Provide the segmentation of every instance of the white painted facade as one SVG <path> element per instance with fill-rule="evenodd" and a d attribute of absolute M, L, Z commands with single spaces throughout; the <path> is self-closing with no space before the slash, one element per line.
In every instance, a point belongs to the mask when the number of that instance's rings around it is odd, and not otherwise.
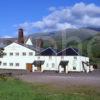
<path fill-rule="evenodd" d="M 32 64 L 32 71 L 34 72 L 38 70 L 38 66 L 36 66 L 32 63 L 35 61 L 44 61 L 43 65 L 41 65 L 41 72 L 46 71 L 44 70 L 48 71 L 46 70 L 51 71 L 56 71 L 60 73 L 61 73 L 65 70 L 67 71 L 64 72 L 67 73 L 71 71 L 72 72 L 85 72 L 83 71 L 89 72 L 89 70 L 90 70 L 88 65 L 85 64 L 84 67 L 86 68 L 83 68 L 83 66 L 82 62 L 89 63 L 89 59 L 88 57 L 78 56 L 36 56 L 36 54 L 35 50 L 32 50 L 26 47 L 16 43 L 13 43 L 4 48 L 4 52 L 7 54 L 2 58 L 0 58 L 1 63 L 0 68 L 3 69 L 20 69 L 27 70 L 27 66 L 25 65 L 30 64 Z M 65 67 L 65 69 L 64 68 L 63 66 L 59 65 L 61 61 L 68 61 L 68 63 Z"/>
<path fill-rule="evenodd" d="M 73 72 L 73 71 L 80 72 L 84 72 L 84 71 L 83 67 L 82 62 L 89 62 L 89 58 L 88 57 L 78 56 L 37 56 L 36 55 L 35 60 L 39 61 L 37 60 L 42 61 L 46 62 L 42 65 L 42 71 L 46 70 L 50 70 L 59 71 L 61 72 L 65 69 L 63 67 L 59 65 L 61 61 L 68 61 L 68 65 L 66 65 L 67 71 L 70 72 L 70 71 Z M 86 66 L 87 68 L 90 66 Z M 75 70 L 74 68 L 75 66 Z"/>
<path fill-rule="evenodd" d="M 34 61 L 35 51 L 34 51 L 23 46 L 16 43 L 12 43 L 12 44 L 7 46 L 7 47 L 4 48 L 4 52 L 7 54 L 2 58 L 0 59 L 1 63 L 0 68 L 5 69 L 26 69 L 26 64 L 28 63 L 32 63 Z"/>

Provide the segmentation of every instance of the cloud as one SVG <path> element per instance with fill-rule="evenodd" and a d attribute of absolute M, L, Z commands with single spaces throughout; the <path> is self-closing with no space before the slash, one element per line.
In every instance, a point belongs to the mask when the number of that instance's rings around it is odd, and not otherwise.
<path fill-rule="evenodd" d="M 6 36 L 2 36 L 1 38 L 14 38 L 12 36 L 4 35 Z"/>
<path fill-rule="evenodd" d="M 90 4 L 86 4 L 82 2 L 78 3 L 76 3 L 76 4 L 70 7 L 61 7 L 57 8 L 55 7 L 51 7 L 49 8 L 50 14 L 44 17 L 39 21 L 33 22 L 25 22 L 19 25 L 21 27 L 22 27 L 28 31 L 30 30 L 45 31 L 61 30 L 69 28 L 77 28 L 82 27 L 93 26 L 100 27 L 100 7 L 99 7 L 92 3 Z"/>
<path fill-rule="evenodd" d="M 55 11 L 56 9 L 56 7 L 53 7 L 53 6 L 49 8 L 49 11 Z"/>

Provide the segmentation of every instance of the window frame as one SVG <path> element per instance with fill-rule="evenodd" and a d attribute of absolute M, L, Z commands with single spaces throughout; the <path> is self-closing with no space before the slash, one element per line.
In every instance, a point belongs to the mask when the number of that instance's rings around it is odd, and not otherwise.
<path fill-rule="evenodd" d="M 11 53 L 8 55 L 13 56 L 13 52 L 9 52 Z"/>
<path fill-rule="evenodd" d="M 23 52 L 22 55 L 25 56 L 26 56 L 26 52 Z"/>
<path fill-rule="evenodd" d="M 77 70 L 78 69 L 74 66 L 73 65 L 73 70 Z"/>
<path fill-rule="evenodd" d="M 9 63 L 9 66 L 13 66 L 14 64 L 13 63 Z"/>
<path fill-rule="evenodd" d="M 16 56 L 19 56 L 19 54 L 20 53 L 16 52 Z"/>
<path fill-rule="evenodd" d="M 7 63 L 3 63 L 3 66 L 7 66 Z"/>
<path fill-rule="evenodd" d="M 54 68 L 55 67 L 55 63 L 52 63 L 52 68 Z"/>
<path fill-rule="evenodd" d="M 29 56 L 33 56 L 33 52 L 29 52 Z"/>
<path fill-rule="evenodd" d="M 21 65 L 19 63 L 15 63 L 15 67 L 16 65 L 17 67 Z"/>

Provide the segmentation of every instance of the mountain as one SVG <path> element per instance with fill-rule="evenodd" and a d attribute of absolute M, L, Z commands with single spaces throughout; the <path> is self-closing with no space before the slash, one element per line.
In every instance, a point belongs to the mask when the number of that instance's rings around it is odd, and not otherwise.
<path fill-rule="evenodd" d="M 3 44 L 8 45 L 16 40 L 16 38 L 0 38 L 0 44 Z"/>
<path fill-rule="evenodd" d="M 49 32 L 41 33 L 31 34 L 30 36 L 34 37 L 32 38 L 35 39 L 33 38 L 44 37 L 50 37 L 56 39 L 62 39 L 63 36 L 65 38 L 66 36 L 66 39 L 72 37 L 76 37 L 83 41 L 84 40 L 85 40 L 92 37 L 98 33 L 99 32 L 92 29 L 82 28 L 84 29 L 81 28 L 79 29 L 68 29 L 60 31 Z"/>
<path fill-rule="evenodd" d="M 78 41 L 82 42 L 95 36 L 95 35 L 99 32 L 91 29 L 83 28 L 79 28 L 81 29 L 69 29 L 57 31 L 50 32 L 46 32 L 42 33 L 44 32 L 33 34 L 29 35 L 33 38 L 33 42 L 35 45 L 35 40 L 38 38 L 42 38 L 44 42 L 44 46 L 45 48 L 49 46 L 59 48 L 57 49 L 62 49 L 62 47 L 65 48 L 68 46 L 70 46 L 70 44 L 75 44 L 73 45 L 77 44 L 76 41 Z M 71 41 L 72 41 L 72 43 L 68 43 Z"/>
<path fill-rule="evenodd" d="M 86 27 L 86 29 L 88 29 L 100 32 L 100 27 Z"/>
<path fill-rule="evenodd" d="M 48 41 L 48 39 L 55 40 L 53 41 L 60 42 L 65 41 L 71 38 L 77 38 L 79 40 L 84 41 L 88 39 L 93 37 L 94 36 L 99 32 L 97 31 L 96 30 L 92 28 L 91 30 L 89 26 L 88 28 L 73 29 L 69 29 L 57 31 L 49 32 L 44 32 L 31 34 L 28 36 L 31 36 L 33 40 L 33 42 L 34 42 L 36 38 L 41 38 L 39 37 L 43 38 L 44 41 Z M 17 39 L 15 38 L 0 38 L 0 43 L 9 44 Z"/>
<path fill-rule="evenodd" d="M 88 39 L 93 37 L 94 36 L 98 33 L 98 31 L 88 28 L 82 28 L 78 29 L 69 29 L 57 31 L 49 32 L 44 32 L 31 34 L 28 36 L 31 36 L 33 40 L 34 45 L 35 43 L 36 38 L 41 38 L 39 37 L 43 38 L 45 45 L 45 47 L 52 46 L 51 42 L 50 44 L 51 40 L 52 40 L 52 41 L 57 43 L 58 47 L 62 47 L 60 46 L 67 42 L 71 39 L 76 39 L 80 41 L 84 41 Z M 9 44 L 16 40 L 16 38 L 0 38 L 0 43 Z M 63 44 L 62 42 L 63 40 Z"/>

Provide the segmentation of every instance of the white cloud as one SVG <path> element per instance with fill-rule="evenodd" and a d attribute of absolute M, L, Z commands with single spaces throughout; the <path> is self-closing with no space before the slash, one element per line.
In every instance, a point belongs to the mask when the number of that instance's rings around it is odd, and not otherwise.
<path fill-rule="evenodd" d="M 14 38 L 12 36 L 4 35 L 6 36 L 2 36 L 2 38 Z"/>
<path fill-rule="evenodd" d="M 100 7 L 95 5 L 96 4 L 90 3 L 92 4 L 86 4 L 82 2 L 78 3 L 76 3 L 76 4 L 70 7 L 59 7 L 61 8 L 51 7 L 49 9 L 50 12 L 51 10 L 50 14 L 44 17 L 39 21 L 35 22 L 26 22 L 19 25 L 21 27 L 22 27 L 28 31 L 30 30 L 34 30 L 35 28 L 35 30 L 44 31 L 61 30 L 68 28 L 86 27 L 87 26 L 95 26 L 100 27 Z"/>
<path fill-rule="evenodd" d="M 100 26 L 100 18 L 98 17 L 90 17 L 86 15 L 83 17 L 82 23 L 86 26 L 96 26 L 94 25 Z"/>
<path fill-rule="evenodd" d="M 49 11 L 55 11 L 56 9 L 56 7 L 51 7 L 50 6 Z"/>

